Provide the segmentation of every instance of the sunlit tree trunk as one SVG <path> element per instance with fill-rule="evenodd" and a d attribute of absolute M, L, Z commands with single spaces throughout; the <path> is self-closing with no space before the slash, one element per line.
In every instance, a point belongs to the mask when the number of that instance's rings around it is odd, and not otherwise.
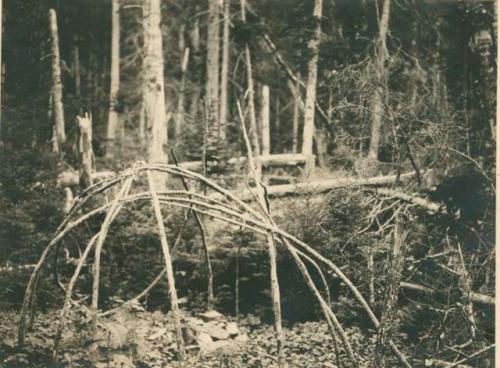
<path fill-rule="evenodd" d="M 90 118 L 87 114 L 83 117 L 78 116 L 77 120 L 79 131 L 79 141 L 78 150 L 80 158 L 80 186 L 84 189 L 92 185 L 93 158 L 94 156 L 92 146 L 92 123 Z"/>
<path fill-rule="evenodd" d="M 260 179 L 262 168 L 259 157 L 260 153 L 260 148 L 256 115 L 255 103 L 254 99 L 255 95 L 252 66 L 250 48 L 246 43 L 244 53 L 246 70 L 248 101 L 248 108 L 250 119 L 250 129 L 249 134 L 251 140 L 256 170 Z M 246 0 L 240 0 L 241 14 L 241 19 L 243 23 L 246 23 Z"/>
<path fill-rule="evenodd" d="M 110 83 L 109 104 L 107 130 L 107 140 L 106 157 L 113 157 L 115 152 L 116 140 L 116 135 L 119 123 L 118 118 L 117 106 L 117 101 L 120 84 L 120 8 L 118 0 L 112 0 L 112 9 L 111 56 L 111 66 Z"/>
<path fill-rule="evenodd" d="M 316 96 L 317 76 L 321 30 L 322 4 L 322 0 L 315 0 L 313 13 L 314 25 L 314 32 L 308 44 L 309 51 L 311 56 L 308 62 L 308 76 L 306 88 L 306 95 L 304 117 L 304 125 L 303 136 L 302 153 L 307 156 L 308 160 L 306 171 L 309 175 L 310 170 L 312 169 L 313 163 L 311 158 L 313 153 L 313 139 L 315 131 L 315 106 Z"/>
<path fill-rule="evenodd" d="M 301 101 L 300 94 L 300 85 L 290 80 L 288 81 L 289 89 L 291 90 L 293 98 L 293 112 L 292 135 L 292 152 L 297 154 L 298 150 L 298 134 L 299 130 L 300 112 L 300 105 Z"/>
<path fill-rule="evenodd" d="M 185 118 L 185 93 L 186 75 L 189 58 L 189 48 L 186 47 L 185 42 L 185 35 L 184 37 L 185 26 L 181 25 L 179 32 L 179 50 L 181 66 L 181 78 L 177 104 L 177 109 L 175 119 L 174 133 L 176 144 L 180 144 L 180 139 Z"/>
<path fill-rule="evenodd" d="M 80 60 L 80 56 L 79 39 L 76 35 L 73 39 L 72 55 L 71 56 L 72 61 L 71 65 L 72 73 L 75 85 L 75 94 L 80 105 L 81 101 L 81 79 Z"/>
<path fill-rule="evenodd" d="M 220 123 L 219 118 L 219 65 L 220 49 L 219 45 L 220 39 L 219 35 L 220 31 L 220 0 L 208 0 L 208 15 L 207 38 L 207 66 L 206 100 L 208 111 L 208 117 L 210 144 L 211 145 L 215 142 L 211 141 L 219 138 L 219 127 Z"/>
<path fill-rule="evenodd" d="M 376 82 L 371 103 L 371 121 L 370 142 L 368 154 L 368 162 L 374 165 L 378 162 L 384 111 L 384 100 L 386 92 L 386 76 L 385 63 L 388 54 L 386 44 L 387 35 L 389 23 L 390 9 L 390 0 L 384 0 L 382 14 L 379 20 L 379 34 L 375 48 L 375 72 Z"/>
<path fill-rule="evenodd" d="M 224 8 L 223 37 L 222 56 L 221 79 L 220 104 L 220 126 L 219 133 L 222 140 L 226 140 L 226 136 L 228 113 L 228 85 L 229 63 L 229 39 L 230 7 L 231 0 L 224 0 Z"/>
<path fill-rule="evenodd" d="M 3 2 L 4 1 L 0 0 L 0 123 L 2 120 L 2 101 L 1 97 L 2 95 L 3 79 L 3 71 L 2 50 L 2 46 L 3 26 Z"/>
<path fill-rule="evenodd" d="M 269 155 L 271 150 L 270 145 L 271 145 L 270 140 L 270 95 L 269 88 L 266 84 L 262 86 L 261 113 L 261 129 L 262 151 L 262 155 Z"/>
<path fill-rule="evenodd" d="M 192 58 L 192 65 L 194 66 L 193 70 L 198 70 L 200 63 L 200 38 L 199 21 L 197 16 L 192 23 L 192 27 L 190 30 L 189 34 Z M 191 97 L 189 112 L 191 119 L 195 121 L 197 120 L 198 110 L 198 104 L 200 93 L 200 89 L 196 86 L 193 91 Z M 199 78 L 201 84 L 201 72 L 197 72 L 194 78 Z M 198 7 L 196 7 L 196 12 L 198 12 Z"/>
<path fill-rule="evenodd" d="M 53 9 L 49 9 L 49 20 L 51 37 L 52 73 L 52 92 L 51 90 L 52 99 L 53 117 L 55 122 L 54 137 L 58 147 L 60 148 L 62 143 L 64 143 L 66 139 L 65 131 L 64 112 L 62 97 L 63 92 L 62 87 L 60 59 L 59 42 L 56 11 Z"/>
<path fill-rule="evenodd" d="M 143 95 L 147 143 L 147 161 L 154 163 L 167 163 L 167 157 L 165 149 L 167 142 L 166 110 L 165 106 L 163 46 L 162 44 L 160 0 L 146 0 L 144 6 L 144 17 L 143 21 L 144 33 L 144 58 L 143 62 L 144 88 L 144 97 Z M 156 190 L 165 190 L 165 184 L 160 175 L 156 175 L 154 178 Z"/>

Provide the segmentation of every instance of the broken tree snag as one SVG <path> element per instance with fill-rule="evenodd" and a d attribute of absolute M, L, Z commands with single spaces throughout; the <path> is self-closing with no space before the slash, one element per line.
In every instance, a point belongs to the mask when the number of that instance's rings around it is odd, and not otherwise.
<path fill-rule="evenodd" d="M 371 367 L 376 368 L 390 366 L 389 355 L 390 348 L 388 342 L 393 338 L 397 331 L 396 307 L 400 289 L 401 273 L 404 265 L 405 255 L 405 243 L 407 234 L 404 231 L 401 221 L 401 215 L 397 214 L 395 219 L 393 247 L 386 264 L 387 268 L 387 284 L 385 290 L 385 294 L 383 307 L 373 359 L 371 363 Z"/>
<path fill-rule="evenodd" d="M 185 357 L 184 340 L 183 342 L 180 314 L 178 304 L 177 292 L 176 290 L 172 262 L 162 215 L 160 204 L 155 187 L 155 181 L 151 172 L 147 170 L 148 183 L 150 189 L 151 199 L 158 227 L 158 231 L 161 243 L 166 269 L 168 284 L 168 291 L 170 299 L 171 308 L 175 322 L 176 336 L 180 362 L 183 367 L 185 362 Z"/>
<path fill-rule="evenodd" d="M 93 170 L 93 163 L 92 134 L 92 123 L 90 117 L 86 113 L 84 117 L 77 116 L 77 121 L 80 132 L 79 133 L 79 144 L 78 149 L 80 157 L 80 168 L 79 172 L 80 176 L 79 183 L 82 188 L 87 188 L 93 184 L 92 174 Z"/>
<path fill-rule="evenodd" d="M 262 155 L 270 155 L 270 97 L 269 88 L 267 85 L 263 85 L 262 88 L 261 113 L 261 129 L 262 151 Z"/>
<path fill-rule="evenodd" d="M 64 112 L 62 98 L 63 90 L 62 88 L 59 43 L 57 20 L 55 9 L 49 9 L 49 19 L 51 38 L 51 55 L 52 77 L 52 84 L 51 95 L 54 121 L 55 125 L 55 140 L 59 149 L 66 139 L 65 131 Z"/>
<path fill-rule="evenodd" d="M 313 153 L 313 139 L 315 132 L 315 113 L 316 91 L 319 50 L 321 31 L 322 4 L 322 0 L 315 0 L 313 13 L 314 25 L 314 31 L 308 45 L 311 56 L 308 62 L 308 73 L 306 91 L 306 96 L 304 112 L 304 125 L 303 136 L 302 153 L 307 157 L 306 168 L 306 175 L 308 177 L 314 167 L 314 160 L 310 160 Z"/>

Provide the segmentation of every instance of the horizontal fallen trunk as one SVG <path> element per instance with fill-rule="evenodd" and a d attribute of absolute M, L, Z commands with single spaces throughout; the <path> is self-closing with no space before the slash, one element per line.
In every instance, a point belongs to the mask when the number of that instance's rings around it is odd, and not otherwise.
<path fill-rule="evenodd" d="M 66 170 L 59 174 L 57 181 L 57 186 L 62 187 L 72 186 L 79 185 L 80 176 L 78 170 Z M 103 171 L 99 172 L 94 172 L 91 174 L 92 182 L 98 182 L 105 179 L 109 179 L 115 177 L 118 173 L 111 171 Z"/>
<path fill-rule="evenodd" d="M 483 294 L 473 292 L 468 296 L 473 303 L 478 304 L 493 306 L 495 305 L 495 297 Z M 406 282 L 401 282 L 401 287 L 403 288 L 412 290 L 424 293 L 428 295 L 435 295 L 439 294 L 439 291 L 432 289 L 422 285 Z"/>
<path fill-rule="evenodd" d="M 276 154 L 259 156 L 259 159 L 263 166 L 267 167 L 272 166 L 296 166 L 305 164 L 306 159 L 304 155 L 292 153 L 293 154 Z M 79 184 L 79 174 L 77 170 L 70 169 L 65 171 L 64 171 L 58 176 L 57 185 L 60 187 L 74 186 Z M 91 175 L 93 182 L 98 182 L 98 181 L 116 176 L 117 173 L 110 171 L 102 171 L 100 172 L 95 172 Z M 201 161 L 189 161 L 178 164 L 182 168 L 194 171 L 201 170 L 202 166 Z M 238 157 L 236 158 L 232 158 L 228 160 L 228 164 L 233 165 L 241 164 L 242 166 L 246 161 L 246 157 Z"/>
<path fill-rule="evenodd" d="M 317 194 L 326 192 L 337 188 L 361 186 L 371 186 L 393 184 L 398 180 L 398 175 L 388 175 L 384 176 L 379 176 L 368 178 L 348 177 L 344 178 L 328 179 L 291 184 L 276 185 L 267 187 L 267 195 L 272 198 L 294 195 Z M 244 201 L 252 200 L 253 197 L 249 190 L 245 190 L 232 193 Z M 403 174 L 399 175 L 399 180 L 402 181 L 411 179 L 415 177 L 415 173 L 413 172 Z"/>
<path fill-rule="evenodd" d="M 393 189 L 385 188 L 378 188 L 374 189 L 367 189 L 386 196 L 397 198 L 409 203 L 417 205 L 426 209 L 432 213 L 446 213 L 446 209 L 442 204 L 435 202 L 429 200 L 424 198 L 419 197 L 415 194 L 409 194 L 399 191 Z"/>

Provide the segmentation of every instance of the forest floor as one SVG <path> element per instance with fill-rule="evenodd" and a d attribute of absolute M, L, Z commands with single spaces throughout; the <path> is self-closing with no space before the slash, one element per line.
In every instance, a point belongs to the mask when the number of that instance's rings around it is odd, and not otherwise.
<path fill-rule="evenodd" d="M 63 336 L 63 344 L 60 355 L 60 367 L 136 368 L 177 367 L 174 362 L 177 358 L 175 336 L 170 315 L 159 312 L 147 312 L 143 310 L 116 314 L 112 317 L 101 318 L 100 329 L 106 333 L 95 341 L 85 338 L 86 328 L 75 322 L 70 322 Z M 276 346 L 273 327 L 268 324 L 261 323 L 258 317 L 251 315 L 240 319 L 238 326 L 240 336 L 244 336 L 236 344 L 220 344 L 222 348 L 203 351 L 198 344 L 191 345 L 187 344 L 187 367 L 199 368 L 204 367 L 227 367 L 242 368 L 277 367 Z M 53 367 L 52 360 L 53 339 L 59 316 L 59 311 L 49 311 L 38 314 L 31 331 L 27 334 L 26 345 L 23 350 L 16 349 L 16 340 L 18 313 L 1 311 L 0 316 L 0 366 L 7 368 L 20 368 Z M 283 333 L 285 359 L 289 368 L 297 368 L 316 367 L 333 368 L 337 367 L 333 345 L 326 323 L 320 322 L 304 322 L 285 327 Z M 370 357 L 374 340 L 365 336 L 356 328 L 347 328 L 346 332 L 359 361 L 357 366 L 365 368 Z M 341 361 L 347 363 L 343 349 L 341 348 Z M 75 313 L 73 321 L 77 320 Z"/>

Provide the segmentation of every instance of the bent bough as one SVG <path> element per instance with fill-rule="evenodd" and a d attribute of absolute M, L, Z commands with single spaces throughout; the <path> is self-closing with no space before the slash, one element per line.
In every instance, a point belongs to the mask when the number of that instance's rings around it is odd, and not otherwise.
<path fill-rule="evenodd" d="M 250 206 L 229 191 L 202 175 L 174 165 L 137 163 L 117 176 L 99 182 L 86 189 L 75 201 L 72 209 L 56 231 L 55 235 L 43 252 L 33 271 L 27 286 L 21 312 L 18 336 L 18 344 L 23 346 L 26 327 L 26 321 L 31 309 L 41 271 L 49 255 L 67 233 L 97 214 L 107 213 L 98 233 L 91 238 L 78 263 L 66 289 L 66 295 L 58 324 L 54 341 L 54 359 L 57 363 L 60 342 L 66 319 L 71 303 L 73 290 L 83 265 L 91 250 L 95 247 L 96 253 L 93 276 L 93 293 L 91 310 L 94 332 L 97 324 L 98 312 L 98 296 L 100 255 L 109 227 L 124 206 L 130 203 L 145 201 L 151 201 L 155 213 L 165 261 L 165 270 L 168 278 L 170 301 L 176 323 L 176 331 L 180 328 L 175 282 L 172 271 L 171 259 L 162 218 L 160 205 L 169 205 L 189 209 L 223 222 L 243 227 L 260 234 L 267 235 L 271 234 L 291 255 L 303 276 L 306 283 L 317 299 L 334 340 L 339 336 L 352 365 L 357 366 L 349 341 L 342 327 L 324 296 L 320 292 L 310 276 L 304 261 L 309 262 L 320 274 L 325 290 L 327 286 L 318 263 L 323 264 L 336 274 L 351 291 L 357 301 L 367 314 L 376 329 L 380 324 L 370 307 L 357 288 L 341 270 L 334 263 L 300 240 L 276 226 L 265 213 L 261 213 Z M 197 182 L 208 188 L 211 193 L 203 194 L 185 190 L 169 190 L 156 192 L 152 180 L 148 180 L 149 191 L 129 194 L 134 181 L 141 180 L 142 176 L 149 177 L 152 172 L 165 174 L 165 179 L 173 177 Z M 81 214 L 78 212 L 90 198 L 119 184 L 123 185 L 111 202 Z M 391 349 L 404 366 L 411 367 L 408 361 L 391 340 Z M 181 334 L 177 331 L 177 342 L 181 364 L 184 358 L 184 348 Z"/>

